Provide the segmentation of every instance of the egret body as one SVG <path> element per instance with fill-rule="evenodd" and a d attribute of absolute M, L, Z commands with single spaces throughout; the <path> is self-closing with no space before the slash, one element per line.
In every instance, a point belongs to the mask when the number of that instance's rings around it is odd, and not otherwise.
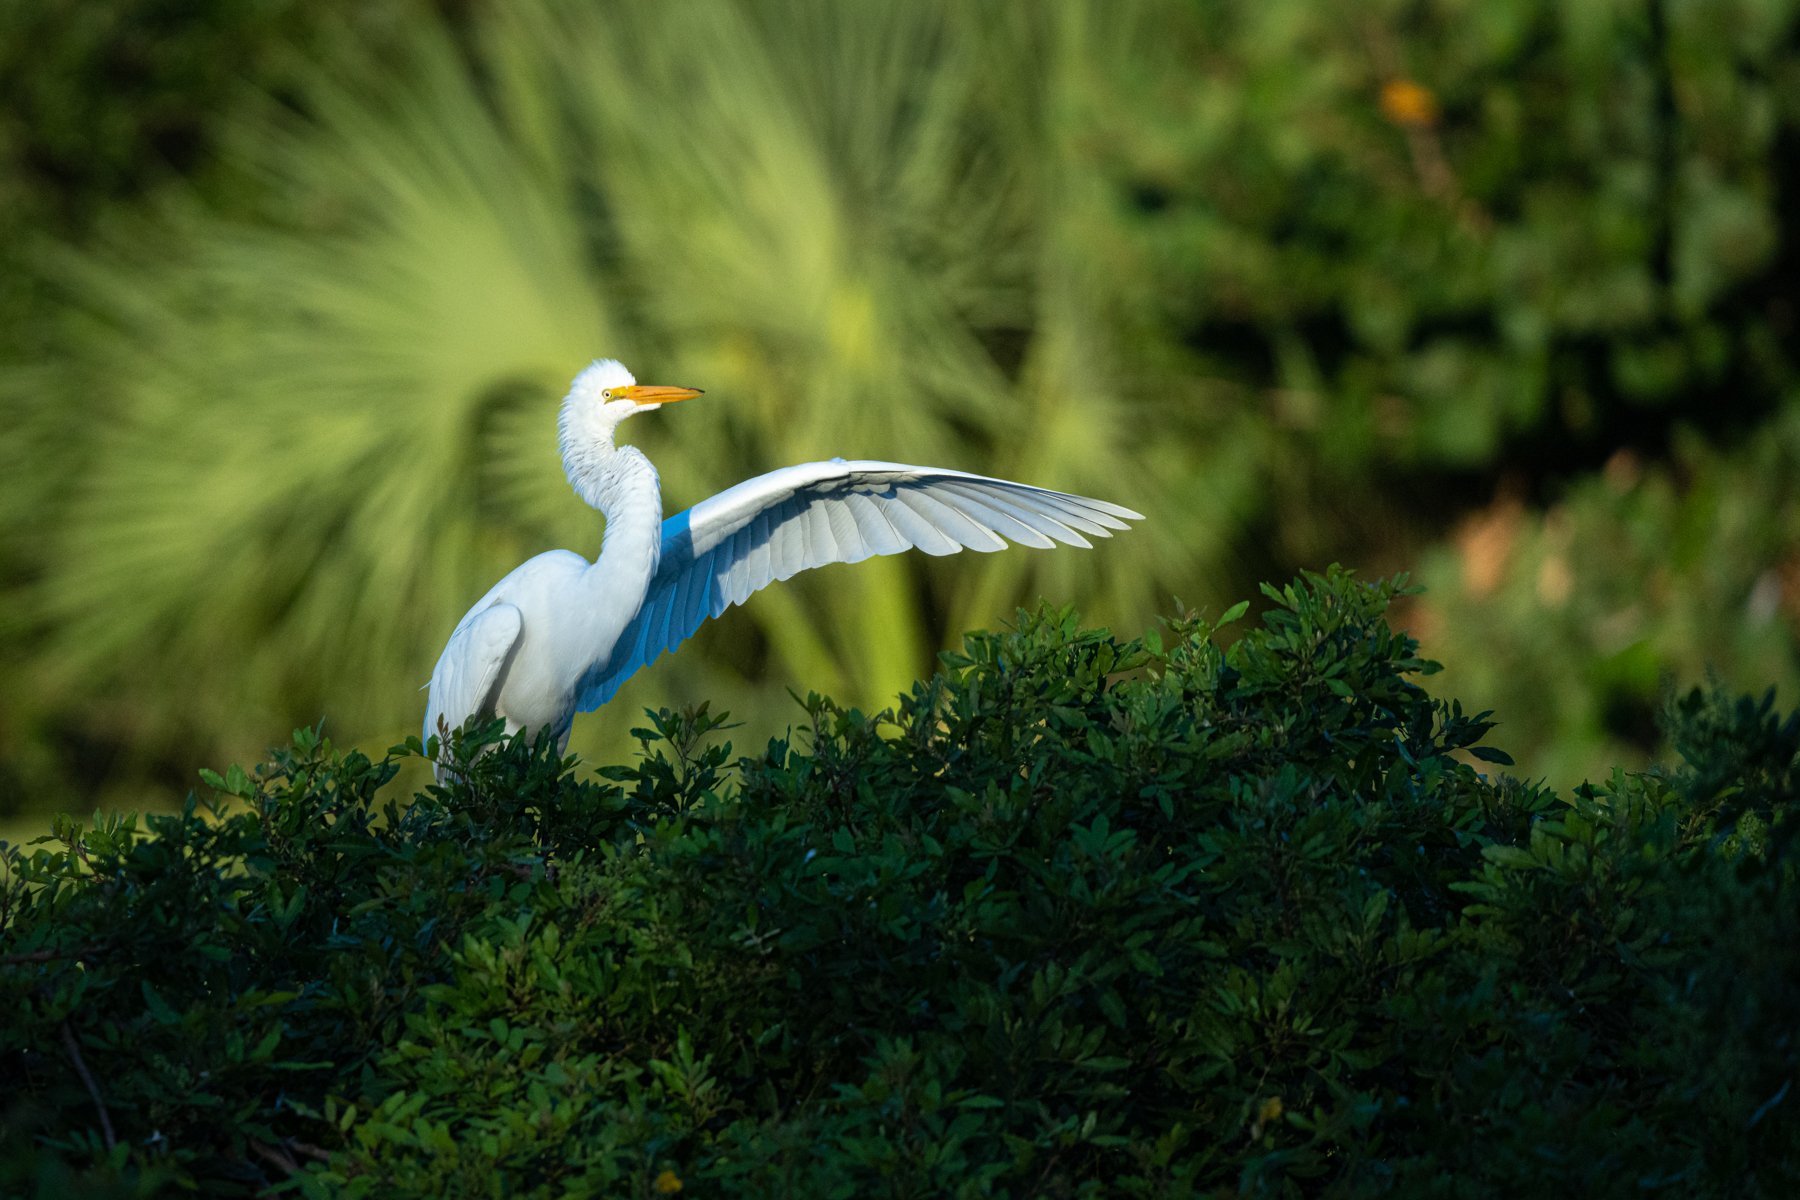
<path fill-rule="evenodd" d="M 444 734 L 476 717 L 500 716 L 509 732 L 550 728 L 565 743 L 574 714 L 603 705 L 635 671 L 690 637 L 700 625 L 770 583 L 810 568 L 917 548 L 928 554 L 999 550 L 1012 541 L 1026 546 L 1089 545 L 1083 534 L 1105 537 L 1141 515 L 1106 502 L 946 469 L 839 459 L 790 467 L 750 479 L 665 521 L 657 472 L 642 451 L 614 442 L 617 426 L 628 417 L 702 394 L 691 388 L 640 385 L 618 361 L 600 360 L 576 376 L 559 414 L 560 447 L 565 471 L 576 493 L 605 517 L 602 551 L 594 562 L 566 549 L 533 556 L 494 585 L 457 624 L 430 677 L 424 735 Z"/>

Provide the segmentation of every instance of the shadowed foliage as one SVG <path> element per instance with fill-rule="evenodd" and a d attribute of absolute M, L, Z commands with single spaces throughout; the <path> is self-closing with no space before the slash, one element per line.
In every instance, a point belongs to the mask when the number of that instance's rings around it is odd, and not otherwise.
<path fill-rule="evenodd" d="M 1260 627 L 1222 649 L 1213 623 L 1185 614 L 1141 642 L 1086 629 L 1067 610 L 1023 614 L 1016 632 L 973 635 L 894 710 L 873 717 L 809 696 L 806 727 L 735 761 L 706 708 L 654 716 L 636 763 L 586 776 L 545 741 L 493 745 L 495 729 L 465 731 L 442 748 L 461 775 L 402 804 L 391 795 L 397 761 L 341 752 L 307 730 L 260 768 L 207 776 L 229 806 L 191 801 L 181 814 L 83 827 L 66 819 L 36 849 L 8 849 L 0 906 L 0 1059 L 8 1077 L 0 1176 L 8 1193 L 140 1195 L 168 1183 L 246 1195 L 283 1180 L 301 1196 L 488 1195 L 498 1177 L 514 1195 L 1021 1196 L 1488 1196 L 1505 1193 L 1783 1197 L 1800 1181 L 1787 1016 L 1800 1004 L 1794 834 L 1800 716 L 1695 690 L 1668 714 L 1682 766 L 1559 794 L 1492 773 L 1491 720 L 1421 691 L 1418 645 L 1383 620 L 1400 584 L 1360 585 L 1338 570 L 1275 590 Z"/>

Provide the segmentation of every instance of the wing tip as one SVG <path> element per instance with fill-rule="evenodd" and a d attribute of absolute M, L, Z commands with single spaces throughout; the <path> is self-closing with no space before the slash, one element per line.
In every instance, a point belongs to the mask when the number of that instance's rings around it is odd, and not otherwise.
<path fill-rule="evenodd" d="M 1127 507 L 1111 502 L 1084 496 L 1068 495 L 1067 498 L 1078 502 L 1091 510 L 1096 520 L 1110 517 L 1123 521 L 1141 521 L 1146 519 L 1144 515 Z M 1114 524 L 1109 527 L 1120 529 L 1129 528 L 1123 524 Z"/>

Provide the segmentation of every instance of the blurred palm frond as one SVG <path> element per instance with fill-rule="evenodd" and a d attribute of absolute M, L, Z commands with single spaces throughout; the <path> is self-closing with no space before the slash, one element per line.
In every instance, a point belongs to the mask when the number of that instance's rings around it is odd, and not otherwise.
<path fill-rule="evenodd" d="M 566 491 L 554 452 L 553 403 L 569 375 L 596 355 L 620 356 L 647 377 L 701 382 L 710 406 L 630 429 L 660 465 L 671 510 L 767 468 L 840 453 L 1003 472 L 1159 512 L 1158 522 L 1097 552 L 872 564 L 763 594 L 684 658 L 658 665 L 617 704 L 699 693 L 776 723 L 799 682 L 880 705 L 964 625 L 997 623 L 1040 590 L 1109 618 L 1142 623 L 1163 593 L 1223 553 L 1222 519 L 1246 473 L 1196 477 L 1192 455 L 1154 452 L 1130 417 L 1157 404 L 1155 381 L 1130 377 L 1085 297 L 1089 283 L 1042 240 L 1079 238 L 1058 215 L 1063 189 L 1034 164 L 1045 143 L 1075 136 L 1049 87 L 1034 118 L 994 104 L 992 63 L 1024 61 L 1078 10 L 1049 8 L 1037 20 L 977 23 L 948 5 L 888 6 L 871 18 L 827 3 L 609 8 L 552 1 L 496 9 L 475 32 L 472 58 L 443 35 L 422 35 L 390 71 L 343 66 L 312 78 L 301 115 L 269 102 L 234 127 L 234 160 L 259 197 L 252 217 L 228 217 L 199 196 L 177 197 L 106 243 L 48 264 L 75 309 L 61 393 L 97 397 L 91 444 L 43 576 L 27 589 L 45 669 L 69 695 L 96 690 L 119 698 L 106 720 L 144 742 L 203 736 L 224 753 L 250 753 L 271 729 L 327 711 L 352 736 L 398 738 L 417 717 L 417 686 L 460 609 L 510 565 L 553 544 L 594 552 L 599 522 Z"/>

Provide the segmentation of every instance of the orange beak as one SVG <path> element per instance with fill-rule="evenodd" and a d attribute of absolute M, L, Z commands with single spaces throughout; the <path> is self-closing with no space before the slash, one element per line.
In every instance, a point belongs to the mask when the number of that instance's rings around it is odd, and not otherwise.
<path fill-rule="evenodd" d="M 628 399 L 639 405 L 661 405 L 690 399 L 704 394 L 699 389 L 671 386 L 647 385 L 633 385 L 611 389 L 615 398 Z"/>

